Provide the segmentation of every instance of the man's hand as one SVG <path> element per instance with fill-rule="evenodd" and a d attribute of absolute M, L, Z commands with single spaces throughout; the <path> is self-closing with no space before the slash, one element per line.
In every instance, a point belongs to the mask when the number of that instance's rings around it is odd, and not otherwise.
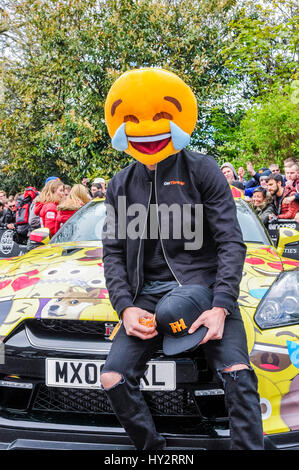
<path fill-rule="evenodd" d="M 154 315 L 149 312 L 138 307 L 127 307 L 122 314 L 122 319 L 126 332 L 128 336 L 135 336 L 145 340 L 155 337 L 158 333 L 156 329 L 156 325 L 151 327 L 143 326 L 139 321 L 140 317 L 151 319 Z"/>
<path fill-rule="evenodd" d="M 250 176 L 254 176 L 256 172 L 255 171 L 251 162 L 247 162 L 247 171 L 252 175 Z"/>
<path fill-rule="evenodd" d="M 195 322 L 191 326 L 188 332 L 191 334 L 194 333 L 202 324 L 208 328 L 208 331 L 203 339 L 200 344 L 203 344 L 210 340 L 217 340 L 221 339 L 223 334 L 224 326 L 226 315 L 224 308 L 217 307 L 213 307 L 211 310 L 207 310 L 201 314 Z"/>

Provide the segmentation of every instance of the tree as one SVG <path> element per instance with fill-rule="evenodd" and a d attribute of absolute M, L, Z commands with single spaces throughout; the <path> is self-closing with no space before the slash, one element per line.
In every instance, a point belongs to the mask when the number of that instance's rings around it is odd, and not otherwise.
<path fill-rule="evenodd" d="M 229 40 L 222 52 L 226 59 L 226 65 L 240 75 L 244 84 L 246 83 L 248 95 L 260 99 L 272 91 L 280 89 L 298 78 L 298 57 L 299 21 L 297 1 L 291 0 L 283 0 L 261 3 L 254 1 L 248 0 L 238 12 L 237 17 L 230 22 L 229 29 Z"/>
<path fill-rule="evenodd" d="M 215 153 L 221 162 L 229 160 L 238 166 L 250 158 L 263 166 L 274 161 L 281 162 L 285 155 L 296 155 L 296 141 L 294 125 L 298 122 L 298 108 L 291 97 L 298 93 L 298 13 L 297 4 L 292 0 L 284 0 L 260 3 L 248 0 L 242 6 L 229 24 L 227 40 L 221 52 L 226 59 L 225 64 L 234 74 L 232 84 L 236 92 L 229 95 L 237 97 L 237 103 L 232 107 L 227 93 L 222 104 L 212 110 L 213 137 L 212 142 Z"/>
<path fill-rule="evenodd" d="M 118 75 L 129 68 L 145 66 L 160 66 L 178 73 L 193 89 L 198 99 L 200 120 L 194 135 L 194 145 L 204 146 L 211 98 L 220 96 L 228 83 L 232 74 L 224 64 L 225 58 L 220 54 L 228 23 L 232 16 L 234 1 L 218 2 L 196 1 L 192 4 L 185 0 L 162 2 L 155 0 L 68 0 L 25 0 L 21 3 L 12 1 L 10 11 L 16 23 L 21 24 L 22 41 L 17 46 L 18 54 L 13 53 L 1 64 L 5 69 L 5 100 L 0 109 L 0 150 L 3 158 L 2 172 L 22 186 L 29 183 L 41 186 L 46 176 L 54 174 L 71 183 L 79 180 L 84 176 L 101 176 L 110 177 L 118 170 L 130 162 L 129 156 L 112 151 L 104 120 L 104 101 L 110 86 Z"/>
<path fill-rule="evenodd" d="M 283 169 L 283 161 L 287 158 L 291 157 L 298 158 L 299 152 L 299 107 L 297 101 L 291 98 L 293 91 L 289 89 L 282 93 L 273 93 L 268 96 L 268 101 L 260 105 L 256 105 L 249 109 L 241 123 L 236 144 L 239 150 L 238 163 L 245 165 L 246 161 L 250 160 L 260 167 L 266 166 L 272 163 L 278 163 Z M 238 162 L 232 161 L 236 164 Z"/>

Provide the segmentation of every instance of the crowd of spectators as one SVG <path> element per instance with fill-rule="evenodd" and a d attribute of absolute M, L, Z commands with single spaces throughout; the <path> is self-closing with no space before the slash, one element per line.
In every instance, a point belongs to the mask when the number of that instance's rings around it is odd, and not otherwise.
<path fill-rule="evenodd" d="M 294 220 L 299 224 L 299 168 L 298 161 L 294 158 L 287 158 L 284 162 L 284 168 L 280 169 L 278 164 L 273 163 L 268 167 L 263 167 L 256 171 L 251 162 L 247 162 L 247 171 L 250 175 L 250 179 L 244 180 L 245 171 L 243 167 L 239 167 L 237 172 L 231 163 L 225 163 L 220 167 L 232 189 L 236 188 L 255 210 L 266 227 L 271 222 L 283 219 Z"/>
<path fill-rule="evenodd" d="M 8 196 L 5 191 L 0 189 L 0 230 L 14 230 L 16 234 L 16 239 L 18 243 L 26 244 L 31 231 L 40 227 L 47 227 L 50 231 L 50 236 L 54 235 L 65 222 L 81 207 L 94 197 L 105 197 L 106 185 L 104 178 L 97 178 L 92 181 L 86 178 L 72 187 L 63 183 L 58 177 L 52 176 L 47 178 L 43 188 L 39 191 L 32 187 L 26 188 L 24 192 Z M 283 219 L 294 220 L 299 223 L 299 168 L 298 161 L 293 158 L 287 158 L 284 162 L 284 168 L 280 169 L 278 164 L 273 163 L 269 167 L 265 167 L 255 170 L 251 162 L 247 162 L 247 173 L 251 176 L 246 180 L 244 167 L 239 167 L 237 171 L 231 163 L 227 162 L 221 165 L 221 169 L 232 189 L 238 191 L 249 203 L 254 209 L 266 227 L 272 221 Z M 18 211 L 23 208 L 23 219 L 18 221 Z M 26 211 L 28 206 L 28 215 Z"/>
<path fill-rule="evenodd" d="M 27 187 L 24 192 L 13 195 L 8 195 L 4 190 L 0 190 L 0 230 L 14 230 L 14 240 L 20 244 L 27 244 L 30 232 L 40 227 L 44 227 L 48 228 L 50 232 L 50 236 L 53 236 L 66 221 L 73 214 L 81 207 L 95 197 L 104 197 L 106 192 L 105 185 L 105 180 L 102 178 L 97 178 L 91 182 L 89 179 L 84 178 L 81 183 L 72 186 L 64 184 L 58 177 L 52 176 L 46 179 L 43 187 L 40 191 L 33 187 Z"/>

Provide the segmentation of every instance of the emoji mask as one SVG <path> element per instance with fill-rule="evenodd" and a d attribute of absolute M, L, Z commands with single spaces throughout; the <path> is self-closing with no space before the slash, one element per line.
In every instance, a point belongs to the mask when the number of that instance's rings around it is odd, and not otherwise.
<path fill-rule="evenodd" d="M 179 151 L 189 143 L 191 134 L 195 126 L 197 118 L 197 108 L 196 99 L 190 88 L 176 75 L 166 70 L 155 68 L 143 68 L 129 71 L 120 76 L 112 86 L 108 94 L 105 105 L 105 118 L 109 134 L 112 139 L 112 146 L 119 151 L 123 151 L 145 164 L 152 165 Z"/>

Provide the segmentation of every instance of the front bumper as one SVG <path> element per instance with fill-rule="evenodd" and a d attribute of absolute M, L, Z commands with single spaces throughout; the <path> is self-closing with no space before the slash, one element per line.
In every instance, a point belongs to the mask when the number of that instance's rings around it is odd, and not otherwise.
<path fill-rule="evenodd" d="M 104 340 L 85 338 L 43 334 L 40 329 L 22 324 L 5 342 L 5 361 L 0 366 L 0 448 L 7 449 L 25 448 L 62 449 L 134 449 L 129 439 L 117 420 L 111 409 L 105 393 L 97 389 L 90 390 L 59 387 L 46 387 L 45 382 L 45 366 L 47 358 L 105 360 L 112 344 Z M 194 392 L 197 387 L 210 391 L 219 386 L 210 381 L 209 372 L 201 372 L 202 384 L 197 384 L 198 376 L 197 363 L 192 358 L 175 358 L 177 365 L 177 390 L 170 392 L 146 392 L 147 400 L 154 415 L 158 431 L 164 435 L 172 448 L 199 449 L 197 448 L 229 449 L 229 435 L 227 418 L 224 406 L 223 394 L 202 396 L 196 396 Z M 202 407 L 203 414 L 197 405 L 200 400 Z M 215 415 L 216 404 L 219 409 Z M 206 415 L 211 409 L 211 416 Z M 215 407 L 210 406 L 211 401 Z"/>
<path fill-rule="evenodd" d="M 21 420 L 17 421 L 3 418 L 0 418 L 0 450 L 16 450 L 20 449 L 39 450 L 134 450 L 134 448 L 125 432 L 122 428 L 117 426 L 113 427 L 89 426 L 63 425 L 47 423 L 25 422 Z M 172 449 L 199 450 L 199 449 L 218 450 L 225 450 L 229 449 L 229 437 L 216 436 L 213 438 L 205 436 L 171 434 L 163 433 L 167 441 L 167 448 Z"/>
<path fill-rule="evenodd" d="M 95 398 L 89 393 L 74 391 L 74 389 L 50 388 L 45 386 L 45 360 L 50 357 L 98 359 L 105 359 L 111 346 L 107 341 L 75 340 L 67 340 L 56 336 L 50 339 L 25 327 L 20 327 L 5 343 L 5 363 L 0 365 L 0 450 L 30 449 L 57 450 L 64 449 L 75 450 L 133 450 L 130 440 L 111 411 L 106 408 L 105 394 L 98 391 Z M 177 389 L 174 393 L 173 404 L 169 403 L 171 396 L 159 397 L 159 391 L 151 400 L 156 413 L 154 417 L 158 431 L 164 435 L 170 449 L 205 450 L 226 450 L 230 448 L 228 421 L 223 405 L 223 395 L 194 396 L 195 387 L 204 390 L 217 386 L 203 369 L 203 364 L 199 364 L 200 374 L 196 368 L 198 364 L 191 358 L 177 358 Z M 265 449 L 299 449 L 299 431 L 265 436 Z M 167 416 L 165 409 L 172 410 Z M 202 382 L 197 381 L 200 375 Z"/>
<path fill-rule="evenodd" d="M 0 418 L 0 450 L 66 450 L 89 451 L 93 450 L 110 451 L 133 451 L 134 447 L 122 428 L 116 427 L 61 425 L 50 423 L 25 422 L 20 419 L 18 421 L 2 418 Z M 230 446 L 230 440 L 228 436 L 219 436 L 210 437 L 199 435 L 184 435 L 163 433 L 167 441 L 167 450 L 183 450 L 187 451 L 202 450 L 229 450 Z M 299 450 L 299 431 L 284 433 L 265 436 L 265 450 Z"/>

